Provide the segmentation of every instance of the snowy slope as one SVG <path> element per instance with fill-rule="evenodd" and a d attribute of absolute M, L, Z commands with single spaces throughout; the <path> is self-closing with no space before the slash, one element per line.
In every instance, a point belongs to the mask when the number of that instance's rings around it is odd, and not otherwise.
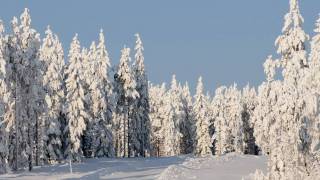
<path fill-rule="evenodd" d="M 256 168 L 266 169 L 266 161 L 265 157 L 243 156 L 232 154 L 221 157 L 194 158 L 190 156 L 186 156 L 163 158 L 155 158 L 141 159 L 137 158 L 127 159 L 88 159 L 83 163 L 74 165 L 73 168 L 74 173 L 70 175 L 68 164 L 64 164 L 44 167 L 37 167 L 31 172 L 23 172 L 15 174 L 9 174 L 0 176 L 0 179 L 41 180 L 48 179 L 114 179 L 112 180 L 121 179 L 159 179 L 163 180 L 170 179 L 225 179 L 240 179 L 250 173 L 254 172 Z"/>
<path fill-rule="evenodd" d="M 256 169 L 260 169 L 266 171 L 267 167 L 267 161 L 266 157 L 262 156 L 251 156 L 237 155 L 233 153 L 220 157 L 215 157 L 193 158 L 187 158 L 185 162 L 181 164 L 177 165 L 173 165 L 169 167 L 159 176 L 158 180 L 169 180 L 173 179 L 184 180 L 188 179 L 207 180 L 233 180 L 242 179 L 242 177 L 247 178 L 249 174 L 254 173 Z"/>

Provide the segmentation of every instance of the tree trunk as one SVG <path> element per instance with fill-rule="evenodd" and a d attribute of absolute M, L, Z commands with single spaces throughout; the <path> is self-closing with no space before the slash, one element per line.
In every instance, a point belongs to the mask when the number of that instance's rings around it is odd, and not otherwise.
<path fill-rule="evenodd" d="M 36 128 L 35 126 L 36 130 L 36 166 L 39 166 L 39 122 L 37 116 L 36 117 Z"/>
<path fill-rule="evenodd" d="M 13 170 L 17 171 L 18 169 L 18 160 L 19 154 L 18 149 L 19 145 L 18 136 L 18 125 L 17 116 L 18 118 L 17 113 L 18 113 L 17 108 L 17 100 L 18 96 L 16 95 L 18 95 L 17 90 L 17 83 L 18 77 L 17 79 L 17 75 L 15 72 L 15 83 L 14 87 L 15 101 L 15 106 L 14 110 L 15 115 L 14 119 L 15 117 L 15 142 L 16 140 L 15 145 L 15 157 L 16 155 L 15 160 Z"/>
<path fill-rule="evenodd" d="M 31 171 L 33 167 L 32 166 L 32 158 L 33 152 L 32 154 L 33 150 L 31 138 L 30 132 L 31 126 L 30 128 L 30 123 L 28 123 L 28 142 L 30 150 L 29 149 L 28 163 L 29 167 L 29 171 Z"/>

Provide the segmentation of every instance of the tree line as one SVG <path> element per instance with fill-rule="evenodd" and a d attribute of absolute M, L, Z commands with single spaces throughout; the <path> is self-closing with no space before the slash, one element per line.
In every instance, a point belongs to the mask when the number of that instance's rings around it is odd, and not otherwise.
<path fill-rule="evenodd" d="M 131 49 L 126 47 L 121 50 L 120 63 L 116 66 L 111 66 L 103 32 L 100 31 L 98 43 L 93 42 L 88 49 L 80 46 L 77 33 L 71 43 L 68 57 L 64 58 L 63 48 L 57 37 L 48 26 L 45 39 L 40 40 L 40 36 L 31 26 L 31 19 L 27 8 L 22 14 L 19 21 L 14 17 L 11 23 L 13 33 L 5 34 L 2 22 L 0 26 L 0 108 L 1 117 L 0 130 L 0 172 L 4 173 L 9 169 L 17 170 L 27 168 L 32 169 L 33 165 L 51 164 L 61 162 L 67 159 L 78 162 L 84 157 L 129 157 L 172 156 L 193 153 L 197 155 L 222 155 L 232 152 L 257 155 L 263 154 L 268 157 L 268 173 L 256 172 L 253 178 L 258 180 L 271 179 L 316 179 L 320 174 L 320 120 L 319 115 L 320 93 L 320 19 L 316 23 L 315 35 L 310 39 L 302 27 L 304 21 L 300 13 L 298 0 L 290 0 L 290 8 L 284 19 L 282 33 L 276 40 L 278 59 L 269 56 L 263 65 L 266 79 L 257 89 L 248 85 L 241 89 L 235 84 L 229 87 L 224 86 L 217 88 L 214 95 L 205 92 L 201 76 L 198 80 L 196 92 L 192 97 L 187 82 L 183 84 L 177 81 L 174 74 L 169 87 L 165 83 L 158 85 L 149 83 L 144 65 L 144 48 L 140 36 L 136 33 L 133 62 L 131 60 Z M 308 42 L 311 48 L 308 55 Z"/>

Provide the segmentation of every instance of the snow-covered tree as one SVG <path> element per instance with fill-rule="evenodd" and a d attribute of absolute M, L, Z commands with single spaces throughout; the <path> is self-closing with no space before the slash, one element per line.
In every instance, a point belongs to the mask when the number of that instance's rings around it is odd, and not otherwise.
<path fill-rule="evenodd" d="M 144 65 L 144 58 L 143 54 L 144 48 L 139 34 L 136 34 L 136 43 L 135 50 L 136 52 L 135 57 L 135 61 L 133 67 L 134 74 L 136 81 L 136 89 L 140 96 L 136 100 L 136 106 L 134 111 L 135 115 L 136 127 L 137 134 L 140 147 L 134 147 L 137 155 L 145 157 L 146 155 L 150 154 L 150 120 L 148 115 L 150 110 L 149 103 L 148 79 L 147 76 Z"/>
<path fill-rule="evenodd" d="M 255 142 L 255 139 L 253 133 L 253 115 L 257 102 L 256 97 L 256 93 L 254 88 L 250 88 L 248 84 L 242 91 L 241 101 L 242 109 L 241 115 L 243 127 L 243 131 L 244 135 L 243 134 L 244 152 L 246 154 L 258 154 L 258 148 Z"/>
<path fill-rule="evenodd" d="M 320 17 L 316 22 L 316 26 L 314 30 L 314 32 L 317 34 L 312 38 L 311 45 L 311 51 L 309 59 L 309 66 L 312 68 L 318 67 L 320 64 Z"/>
<path fill-rule="evenodd" d="M 150 84 L 149 87 L 149 97 L 150 109 L 149 116 L 151 124 L 151 140 L 150 138 L 151 146 L 151 156 L 157 156 L 157 157 L 161 156 L 164 148 L 163 145 L 163 140 L 165 135 L 163 132 L 164 121 L 167 117 L 166 116 L 165 105 L 166 87 L 164 83 L 160 86 L 160 85 L 153 86 L 155 85 Z M 163 97 L 161 98 L 158 97 Z"/>
<path fill-rule="evenodd" d="M 8 123 L 9 119 L 5 119 L 5 112 L 8 106 L 6 102 L 7 102 L 6 96 L 8 95 L 7 92 L 6 71 L 6 64 L 8 59 L 7 50 L 7 42 L 6 38 L 3 33 L 4 33 L 4 26 L 2 20 L 0 20 L 0 97 L 0 149 L 0 174 L 6 173 L 9 169 L 8 164 L 8 157 L 9 153 L 8 144 L 8 137 L 9 133 L 8 131 L 11 127 L 10 128 L 11 124 Z"/>
<path fill-rule="evenodd" d="M 253 113 L 253 118 L 252 118 L 254 130 L 254 135 L 256 142 L 259 146 L 264 154 L 270 154 L 270 149 L 269 142 L 271 137 L 270 135 L 270 129 L 271 125 L 275 122 L 276 115 L 274 110 L 278 97 L 277 99 L 278 90 L 282 85 L 280 81 L 274 81 L 275 76 L 276 68 L 279 64 L 277 60 L 273 60 L 270 55 L 264 63 L 264 69 L 266 76 L 267 81 L 260 85 L 258 89 L 258 93 L 256 98 L 257 104 Z"/>
<path fill-rule="evenodd" d="M 105 41 L 102 29 L 99 35 L 99 43 L 96 49 L 94 43 L 90 49 L 89 56 L 90 61 L 89 72 L 88 78 L 90 78 L 89 85 L 89 100 L 91 116 L 92 119 L 89 121 L 90 127 L 89 131 L 91 136 L 92 145 L 90 149 L 92 154 L 91 156 L 98 157 L 107 156 L 105 157 L 110 157 L 114 156 L 112 132 L 111 127 L 112 119 L 111 101 L 110 96 L 111 82 L 109 76 L 110 66 L 110 62 L 107 51 L 105 45 Z"/>
<path fill-rule="evenodd" d="M 295 80 L 298 78 L 300 71 L 298 70 L 307 66 L 305 46 L 305 42 L 309 40 L 309 36 L 303 31 L 302 26 L 304 20 L 300 13 L 299 7 L 298 0 L 290 0 L 290 11 L 286 14 L 284 18 L 285 20 L 284 25 L 282 29 L 282 34 L 277 38 L 275 43 L 278 48 L 277 53 L 281 55 L 280 61 L 283 68 L 283 77 Z"/>
<path fill-rule="evenodd" d="M 310 169 L 312 156 L 309 151 L 312 142 L 310 138 L 310 121 L 315 118 L 307 118 L 313 114 L 314 104 L 316 95 L 310 94 L 311 90 L 304 85 L 306 75 L 308 76 L 310 69 L 307 62 L 305 44 L 309 37 L 305 33 L 302 28 L 303 19 L 299 11 L 298 0 L 290 0 L 290 11 L 285 17 L 285 22 L 282 35 L 275 41 L 278 48 L 278 52 L 281 56 L 279 60 L 272 61 L 270 56 L 265 64 L 265 71 L 267 75 L 267 82 L 262 84 L 259 88 L 258 101 L 257 109 L 255 111 L 255 134 L 257 142 L 264 151 L 269 154 L 269 172 L 266 176 L 270 179 L 305 179 L 310 173 Z M 283 81 L 273 81 L 274 67 L 282 67 Z M 313 67 L 313 63 L 308 63 Z M 312 81 L 307 84 L 313 84 Z"/>
<path fill-rule="evenodd" d="M 281 108 L 276 117 L 276 122 L 272 133 L 281 134 L 281 137 L 274 137 L 277 142 L 282 142 L 276 147 L 271 149 L 270 154 L 270 160 L 272 165 L 270 169 L 270 176 L 274 178 L 289 178 L 298 177 L 302 174 L 306 173 L 308 167 L 303 167 L 308 165 L 305 161 L 305 157 L 302 153 L 303 149 L 299 149 L 300 145 L 307 143 L 308 139 L 301 139 L 300 134 L 303 130 L 305 121 L 302 116 L 303 112 L 304 102 L 299 89 L 299 83 L 305 72 L 305 67 L 307 67 L 307 61 L 305 47 L 305 43 L 309 38 L 302 29 L 303 19 L 299 11 L 298 0 L 290 0 L 290 10 L 285 19 L 285 24 L 283 30 L 284 35 L 280 36 L 276 42 L 278 46 L 278 53 L 280 53 L 283 70 L 283 75 L 284 79 L 282 88 L 279 92 L 278 99 L 279 106 L 275 106 Z M 273 147 L 275 143 L 271 141 Z M 288 42 L 285 45 L 284 42 Z"/>
<path fill-rule="evenodd" d="M 172 156 L 179 155 L 181 152 L 182 137 L 183 137 L 182 133 L 180 131 L 180 125 L 182 122 L 185 116 L 184 117 L 183 105 L 181 99 L 181 88 L 179 84 L 177 83 L 175 75 L 173 75 L 171 83 L 171 87 L 167 92 L 165 99 L 166 100 L 165 105 L 166 118 L 163 124 L 164 126 L 163 133 L 165 134 L 164 141 L 164 151 L 166 156 Z"/>
<path fill-rule="evenodd" d="M 84 106 L 85 97 L 84 90 L 83 85 L 84 87 L 83 75 L 82 68 L 83 70 L 82 63 L 83 59 L 80 50 L 80 43 L 78 40 L 78 36 L 77 33 L 74 37 L 70 46 L 70 49 L 68 57 L 69 59 L 69 63 L 67 69 L 65 70 L 66 80 L 66 88 L 67 92 L 66 99 L 66 108 L 67 106 L 66 112 L 68 125 L 66 130 L 69 134 L 69 146 L 67 151 L 69 158 L 75 161 L 80 161 L 82 156 L 81 143 L 81 138 L 86 127 L 86 120 L 88 116 L 87 112 Z"/>
<path fill-rule="evenodd" d="M 206 97 L 203 93 L 203 88 L 202 77 L 198 78 L 198 83 L 195 96 L 194 99 L 193 110 L 194 116 L 196 123 L 196 140 L 195 138 L 196 143 L 195 150 L 195 154 L 199 155 L 203 155 L 210 154 L 211 152 L 211 145 L 212 147 L 209 131 L 209 115 L 208 117 L 209 111 L 209 102 L 208 102 Z"/>
<path fill-rule="evenodd" d="M 320 128 L 319 107 L 320 101 L 319 103 L 320 93 L 319 95 L 320 87 L 320 65 L 319 67 L 320 58 L 319 54 L 320 52 L 319 43 L 320 23 L 319 25 L 320 20 L 318 18 L 316 25 L 315 31 L 316 35 L 312 38 L 311 45 L 311 50 L 309 58 L 309 67 L 310 67 L 302 79 L 301 84 L 300 91 L 302 91 L 305 106 L 304 109 L 304 115 L 300 123 L 299 135 L 300 139 L 299 148 L 301 155 L 302 162 L 300 162 L 303 168 L 307 168 L 307 175 L 306 179 L 316 179 L 320 174 Z"/>
<path fill-rule="evenodd" d="M 128 157 L 135 156 L 134 147 L 139 147 L 137 137 L 135 130 L 136 126 L 134 119 L 133 112 L 136 98 L 139 98 L 139 94 L 136 90 L 136 82 L 131 69 L 130 64 L 130 48 L 125 48 L 120 52 L 122 53 L 119 66 L 118 67 L 117 72 L 114 76 L 114 88 L 116 105 L 113 121 L 115 129 L 114 140 L 116 155 L 119 157 Z"/>
<path fill-rule="evenodd" d="M 238 90 L 236 85 L 234 84 L 233 86 L 229 87 L 229 88 L 226 92 L 227 107 L 226 108 L 227 113 L 226 114 L 226 120 L 227 118 L 229 128 L 231 128 L 232 137 L 232 141 L 233 151 L 237 152 L 238 153 L 244 153 L 244 141 L 243 143 L 244 138 L 244 134 L 243 123 L 241 117 L 242 108 L 241 101 L 241 92 Z"/>
<path fill-rule="evenodd" d="M 31 28 L 31 20 L 29 10 L 26 8 L 20 17 L 21 23 L 20 25 L 17 18 L 13 18 L 12 23 L 13 34 L 9 35 L 8 40 L 8 50 L 9 54 L 8 71 L 7 77 L 11 82 L 8 88 L 10 96 L 9 109 L 6 113 L 6 117 L 10 118 L 15 123 L 10 131 L 9 163 L 13 170 L 29 167 L 29 170 L 32 170 L 34 159 L 37 165 L 40 162 L 42 150 L 42 142 L 41 138 L 43 134 L 42 129 L 43 124 L 40 117 L 40 114 L 42 110 L 43 100 L 42 96 L 43 92 L 41 86 L 41 73 L 42 67 L 38 58 L 40 46 L 40 40 L 39 35 L 35 30 Z"/>
<path fill-rule="evenodd" d="M 180 125 L 180 131 L 183 136 L 182 139 L 183 144 L 182 145 L 182 149 L 181 153 L 184 154 L 188 154 L 193 152 L 195 143 L 195 132 L 196 128 L 195 125 L 195 121 L 193 111 L 193 105 L 192 96 L 191 96 L 189 87 L 188 82 L 186 82 L 182 89 L 182 95 L 181 93 L 182 103 L 183 107 L 184 119 Z"/>
<path fill-rule="evenodd" d="M 85 157 L 89 158 L 94 156 L 93 141 L 94 135 L 95 137 L 95 132 L 93 127 L 94 121 L 93 113 L 92 109 L 93 103 L 91 100 L 91 90 L 90 88 L 91 84 L 95 83 L 95 79 L 93 77 L 93 72 L 94 74 L 93 67 L 93 62 L 95 61 L 96 51 L 96 47 L 95 42 L 92 42 L 92 43 L 89 50 L 89 52 L 87 48 L 83 48 L 81 52 L 82 65 L 82 69 L 81 70 L 82 74 L 81 79 L 83 83 L 84 103 L 84 108 L 87 113 L 87 118 L 85 119 L 86 127 L 86 128 L 83 133 L 81 144 L 82 151 L 84 156 Z"/>
<path fill-rule="evenodd" d="M 224 100 L 224 94 L 227 88 L 223 86 L 216 89 L 212 104 L 213 108 L 213 112 L 214 126 L 215 130 L 212 139 L 214 147 L 214 154 L 217 155 L 221 155 L 226 153 L 230 151 L 228 146 L 231 146 L 228 144 L 232 143 L 228 140 L 230 139 L 228 134 L 230 134 L 227 128 L 226 123 L 227 123 L 224 116 L 225 105 Z"/>
<path fill-rule="evenodd" d="M 43 84 L 46 94 L 45 98 L 47 107 L 45 114 L 45 124 L 44 145 L 44 156 L 45 162 L 50 163 L 54 163 L 61 160 L 63 158 L 62 145 L 61 134 L 62 136 L 61 127 L 61 121 L 63 108 L 64 98 L 65 98 L 64 91 L 64 70 L 64 55 L 62 46 L 57 36 L 52 33 L 52 32 L 49 26 L 46 31 L 46 36 L 43 40 L 43 43 L 41 47 L 40 59 L 44 62 L 45 69 L 44 70 Z"/>
<path fill-rule="evenodd" d="M 225 86 L 221 87 L 216 90 L 216 94 L 213 100 L 214 112 L 214 126 L 215 130 L 212 138 L 214 142 L 215 150 L 215 154 L 220 155 L 230 152 L 244 153 L 244 130 L 242 118 L 242 113 L 243 109 L 241 101 L 241 93 L 235 84 L 229 88 L 223 87 Z"/>

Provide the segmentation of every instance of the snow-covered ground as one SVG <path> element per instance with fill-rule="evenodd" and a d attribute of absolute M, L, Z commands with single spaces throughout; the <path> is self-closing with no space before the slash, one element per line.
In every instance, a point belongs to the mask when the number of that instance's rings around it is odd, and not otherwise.
<path fill-rule="evenodd" d="M 182 164 L 170 166 L 161 173 L 158 179 L 163 180 L 175 179 L 182 180 L 192 179 L 201 180 L 241 180 L 243 176 L 245 179 L 249 178 L 249 174 L 254 173 L 256 169 L 260 169 L 266 172 L 267 166 L 267 161 L 266 157 L 262 156 L 257 156 L 237 155 L 232 153 L 225 156 L 219 157 L 190 158 L 186 158 L 186 159 Z"/>
<path fill-rule="evenodd" d="M 189 156 L 185 156 L 162 158 L 154 158 L 142 159 L 138 158 L 126 159 L 87 159 L 82 164 L 73 164 L 73 174 L 69 173 L 69 164 L 64 164 L 42 167 L 37 167 L 31 172 L 24 172 L 12 174 L 1 175 L 0 179 L 40 180 L 59 179 L 97 179 L 120 180 L 127 179 L 131 180 L 136 179 L 157 179 L 164 180 L 179 179 L 183 180 L 188 179 L 229 180 L 233 180 L 240 179 L 255 171 L 255 169 L 266 169 L 266 158 L 262 156 L 245 156 L 233 154 L 229 154 L 221 157 L 210 157 L 196 158 Z"/>

